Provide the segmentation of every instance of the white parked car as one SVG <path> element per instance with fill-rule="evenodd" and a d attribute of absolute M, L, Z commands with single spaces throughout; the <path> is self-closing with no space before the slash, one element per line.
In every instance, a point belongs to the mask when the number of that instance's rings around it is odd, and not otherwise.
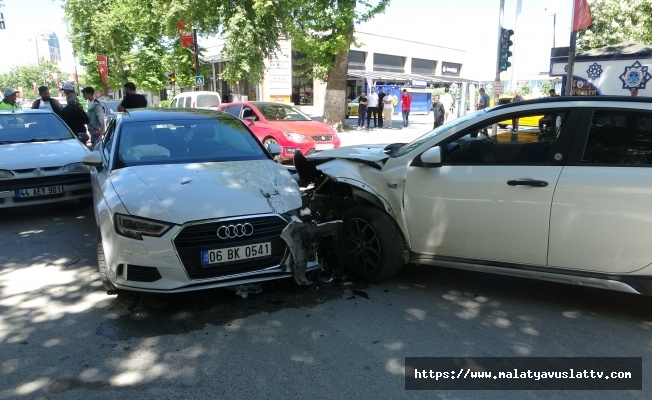
<path fill-rule="evenodd" d="M 95 214 L 98 226 L 98 266 L 103 283 L 108 292 L 120 289 L 148 292 L 169 293 L 247 284 L 293 276 L 292 257 L 281 234 L 301 205 L 299 187 L 286 168 L 277 163 L 245 125 L 229 114 L 203 110 L 178 110 L 165 108 L 136 110 L 117 114 L 98 149 L 82 159 L 85 164 L 94 167 L 91 172 Z"/>
<path fill-rule="evenodd" d="M 177 94 L 174 96 L 169 107 L 178 108 L 193 108 L 217 110 L 221 103 L 221 96 L 219 92 L 203 91 L 194 91 L 190 92 L 185 92 Z"/>
<path fill-rule="evenodd" d="M 25 109 L 13 111 L 0 111 L 0 208 L 5 208 L 50 203 L 71 200 L 78 200 L 86 204 L 90 204 L 92 194 L 90 183 L 89 168 L 81 163 L 81 158 L 90 151 L 80 142 L 61 119 L 50 111 Z"/>
<path fill-rule="evenodd" d="M 384 146 L 349 146 L 314 154 L 297 167 L 302 180 L 315 182 L 318 203 L 311 206 L 312 211 L 329 210 L 331 218 L 344 220 L 340 246 L 345 267 L 367 280 L 378 281 L 391 277 L 407 262 L 466 269 L 652 295 L 652 111 L 652 102 L 645 98 L 606 96 L 548 98 L 493 107 L 470 114 L 442 126 L 410 143 Z M 500 122 L 540 115 L 542 126 L 522 126 L 515 132 L 499 129 L 496 135 L 478 135 L 484 128 Z"/>

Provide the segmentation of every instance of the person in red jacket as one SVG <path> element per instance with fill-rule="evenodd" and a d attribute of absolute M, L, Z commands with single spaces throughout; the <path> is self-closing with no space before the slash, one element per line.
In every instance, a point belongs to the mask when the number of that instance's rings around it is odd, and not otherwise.
<path fill-rule="evenodd" d="M 402 106 L 403 128 L 407 128 L 409 124 L 409 115 L 411 107 L 411 103 L 412 99 L 410 95 L 408 94 L 406 89 L 403 89 L 403 93 L 401 99 Z"/>

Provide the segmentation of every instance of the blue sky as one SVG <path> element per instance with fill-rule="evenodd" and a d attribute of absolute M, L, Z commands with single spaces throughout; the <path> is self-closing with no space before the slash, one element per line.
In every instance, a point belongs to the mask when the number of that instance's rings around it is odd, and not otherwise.
<path fill-rule="evenodd" d="M 470 56 L 463 73 L 477 79 L 491 79 L 495 73 L 495 60 L 498 32 L 499 0 L 393 0 L 386 12 L 368 23 L 357 28 L 362 31 L 467 50 Z M 56 32 L 60 41 L 63 70 L 72 71 L 74 65 L 71 45 L 68 41 L 61 0 L 4 0 L 0 9 L 5 18 L 7 28 L 0 31 L 0 73 L 7 72 L 12 66 L 36 61 L 36 49 L 33 41 L 36 33 Z M 504 27 L 514 29 L 514 70 L 516 74 L 531 74 L 548 70 L 550 49 L 553 41 L 553 17 L 545 8 L 558 3 L 559 10 L 556 20 L 556 46 L 567 46 L 569 42 L 572 0 L 522 0 L 521 14 L 516 21 L 517 0 L 505 0 Z"/>

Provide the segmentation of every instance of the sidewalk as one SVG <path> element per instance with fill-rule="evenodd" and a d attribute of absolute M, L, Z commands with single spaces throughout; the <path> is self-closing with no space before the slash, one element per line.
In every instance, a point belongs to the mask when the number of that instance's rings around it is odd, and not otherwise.
<path fill-rule="evenodd" d="M 341 140 L 341 146 L 365 144 L 371 144 L 405 142 L 409 142 L 432 130 L 433 128 L 434 119 L 432 114 L 410 114 L 408 128 L 402 129 L 402 114 L 394 114 L 392 122 L 391 129 L 381 128 L 373 128 L 373 121 L 371 121 L 371 128 L 367 129 L 357 130 L 358 119 L 354 117 L 345 120 L 347 131 L 337 133 Z"/>

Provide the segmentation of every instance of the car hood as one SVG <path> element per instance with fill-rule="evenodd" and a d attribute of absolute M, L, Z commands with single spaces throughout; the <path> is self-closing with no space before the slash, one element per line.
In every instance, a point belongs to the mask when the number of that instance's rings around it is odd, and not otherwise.
<path fill-rule="evenodd" d="M 22 143 L 6 144 L 0 146 L 0 168 L 12 170 L 21 169 L 28 169 L 37 167 L 44 168 L 62 166 L 73 163 L 80 163 L 83 156 L 91 152 L 76 139 L 64 139 L 66 140 L 42 142 Z"/>
<path fill-rule="evenodd" d="M 267 121 L 260 123 L 284 132 L 293 132 L 308 135 L 336 135 L 330 125 L 317 121 Z"/>
<path fill-rule="evenodd" d="M 286 168 L 270 160 L 249 161 L 137 166 L 120 169 L 113 172 L 110 177 L 111 183 L 129 213 L 133 215 L 180 224 L 190 221 L 245 215 L 269 213 L 283 213 L 301 207 L 301 201 L 299 187 Z"/>
<path fill-rule="evenodd" d="M 346 159 L 368 163 L 372 163 L 381 166 L 388 157 L 384 150 L 387 144 L 379 144 L 375 145 L 358 145 L 346 146 L 314 153 L 306 157 L 310 160 L 325 159 Z"/>

